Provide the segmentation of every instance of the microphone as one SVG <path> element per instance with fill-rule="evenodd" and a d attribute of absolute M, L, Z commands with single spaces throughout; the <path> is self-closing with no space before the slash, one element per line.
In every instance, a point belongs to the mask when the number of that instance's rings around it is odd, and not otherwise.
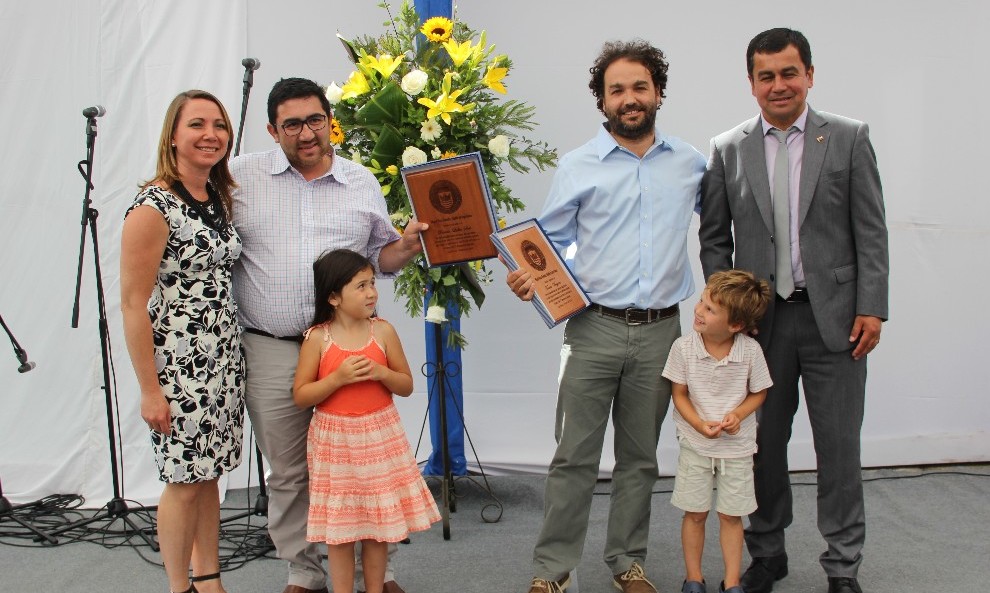
<path fill-rule="evenodd" d="M 36 363 L 28 361 L 22 364 L 18 367 L 18 373 L 25 373 L 35 368 L 36 368 Z"/>
<path fill-rule="evenodd" d="M 246 58 L 242 60 L 242 65 L 250 71 L 254 71 L 259 69 L 261 65 L 261 61 L 255 58 Z"/>
<path fill-rule="evenodd" d="M 94 106 L 85 108 L 82 112 L 83 116 L 91 119 L 100 117 L 106 114 L 106 109 L 101 105 Z"/>

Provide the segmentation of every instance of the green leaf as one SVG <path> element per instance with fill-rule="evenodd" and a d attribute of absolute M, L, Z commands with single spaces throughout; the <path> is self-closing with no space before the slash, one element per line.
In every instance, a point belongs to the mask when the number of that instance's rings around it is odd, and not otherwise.
<path fill-rule="evenodd" d="M 362 107 L 357 111 L 356 116 L 357 121 L 370 127 L 377 126 L 387 123 L 394 124 L 400 124 L 403 108 L 408 101 L 405 94 L 395 82 L 390 82 L 376 94 Z"/>
<path fill-rule="evenodd" d="M 404 148 L 404 141 L 400 132 L 390 124 L 384 124 L 379 135 L 371 154 L 372 162 L 376 162 L 395 163 L 401 154 Z"/>

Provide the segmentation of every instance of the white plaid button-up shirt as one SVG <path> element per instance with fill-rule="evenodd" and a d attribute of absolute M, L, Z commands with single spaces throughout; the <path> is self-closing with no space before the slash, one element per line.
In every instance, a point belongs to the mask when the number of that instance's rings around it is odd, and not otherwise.
<path fill-rule="evenodd" d="M 382 248 L 400 237 L 390 221 L 380 186 L 374 176 L 363 167 L 335 154 L 331 171 L 309 182 L 290 165 L 281 147 L 267 152 L 240 156 L 231 160 L 230 167 L 238 186 L 233 195 L 233 223 L 243 241 L 241 257 L 234 266 L 233 287 L 242 326 L 261 330 L 280 337 L 301 335 L 310 325 L 314 312 L 314 289 L 312 263 L 325 251 L 344 247 L 365 254 L 378 269 L 378 258 Z"/>

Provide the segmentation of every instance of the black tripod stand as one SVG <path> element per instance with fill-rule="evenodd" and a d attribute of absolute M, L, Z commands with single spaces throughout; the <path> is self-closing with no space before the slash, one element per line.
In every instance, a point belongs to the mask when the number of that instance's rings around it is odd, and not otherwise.
<path fill-rule="evenodd" d="M 440 418 L 440 429 L 441 453 L 443 473 L 440 477 L 442 526 L 444 540 L 450 540 L 450 514 L 456 511 L 456 504 L 455 478 L 452 474 L 448 440 L 447 409 L 448 393 L 452 391 L 450 380 L 461 372 L 457 362 L 445 362 L 443 355 L 443 337 L 440 323 L 434 323 L 435 362 L 423 363 L 422 374 L 432 381 L 432 388 L 427 405 L 427 414 L 423 422 L 424 428 L 428 417 L 430 402 L 435 395 L 438 399 L 438 410 Z M 501 501 L 495 496 L 479 459 L 466 425 L 462 409 L 454 398 L 450 397 L 459 417 L 483 482 L 483 487 L 472 475 L 458 476 L 456 479 L 467 479 L 478 488 L 484 491 L 492 501 L 484 506 L 481 511 L 482 519 L 487 523 L 495 523 L 501 519 L 503 508 Z M 421 441 L 423 432 L 421 428 L 419 440 Z"/>
<path fill-rule="evenodd" d="M 80 294 L 87 227 L 92 237 L 97 296 L 98 320 L 101 348 L 102 367 L 113 490 L 113 498 L 93 516 L 59 528 L 51 535 L 56 535 L 106 519 L 108 526 L 118 519 L 125 524 L 127 533 L 139 535 L 155 552 L 159 550 L 158 544 L 147 532 L 151 527 L 140 527 L 129 517 L 130 511 L 127 502 L 123 499 L 120 475 L 123 468 L 117 464 L 118 446 L 115 434 L 115 421 L 114 409 L 116 401 L 112 387 L 110 365 L 111 351 L 100 262 L 97 222 L 99 213 L 93 206 L 90 198 L 93 161 L 97 132 L 96 119 L 105 113 L 102 107 L 84 109 L 83 114 L 87 119 L 87 158 L 78 164 L 78 168 L 85 181 L 85 192 L 82 209 L 80 247 L 71 327 L 78 328 Z"/>
<path fill-rule="evenodd" d="M 58 543 L 54 537 L 32 525 L 17 515 L 17 511 L 38 506 L 42 503 L 37 501 L 20 505 L 12 505 L 4 495 L 1 481 L 0 483 L 0 523 L 9 520 L 14 522 L 34 534 L 37 542 L 43 540 L 54 545 Z M 35 368 L 35 363 L 28 361 L 27 354 L 21 347 L 0 314 L 0 324 L 7 335 L 14 349 L 15 356 L 20 364 L 18 371 L 23 374 Z"/>

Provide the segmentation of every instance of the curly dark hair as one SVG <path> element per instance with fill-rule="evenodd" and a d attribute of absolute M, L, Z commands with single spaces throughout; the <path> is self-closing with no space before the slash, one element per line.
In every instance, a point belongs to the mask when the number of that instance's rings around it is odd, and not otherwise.
<path fill-rule="evenodd" d="M 635 39 L 629 42 L 619 41 L 608 41 L 603 46 L 601 52 L 590 69 L 591 79 L 589 83 L 589 87 L 595 97 L 598 109 L 604 113 L 604 77 L 606 69 L 614 62 L 620 59 L 624 59 L 642 64 L 651 74 L 652 80 L 659 94 L 661 100 L 665 98 L 665 90 L 667 82 L 668 63 L 662 51 L 641 39 Z"/>
<path fill-rule="evenodd" d="M 269 122 L 272 126 L 276 126 L 277 112 L 277 107 L 287 100 L 305 98 L 313 96 L 318 98 L 328 118 L 332 116 L 332 109 L 323 89 L 316 83 L 311 80 L 302 78 L 283 78 L 274 85 L 268 97 L 267 110 Z"/>

